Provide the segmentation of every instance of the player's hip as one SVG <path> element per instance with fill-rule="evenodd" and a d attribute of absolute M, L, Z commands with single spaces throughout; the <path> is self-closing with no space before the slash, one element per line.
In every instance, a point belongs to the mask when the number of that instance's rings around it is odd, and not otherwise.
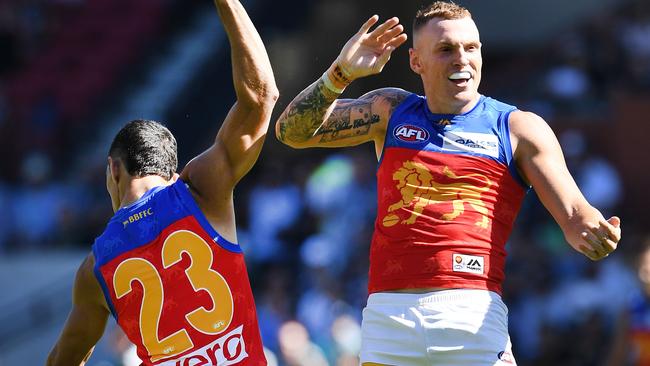
<path fill-rule="evenodd" d="M 480 365 L 515 365 L 512 355 L 507 323 L 507 308 L 497 293 L 491 291 L 459 289 L 437 291 L 426 293 L 375 293 L 370 295 L 367 306 L 363 312 L 362 332 L 363 338 L 361 357 L 361 362 L 374 362 L 382 364 L 419 365 L 437 364 Z"/>

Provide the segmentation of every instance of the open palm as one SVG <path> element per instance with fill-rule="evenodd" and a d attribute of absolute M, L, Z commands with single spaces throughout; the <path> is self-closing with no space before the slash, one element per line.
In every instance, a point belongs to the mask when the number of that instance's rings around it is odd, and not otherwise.
<path fill-rule="evenodd" d="M 404 28 L 396 17 L 391 18 L 375 28 L 371 33 L 370 29 L 379 19 L 378 15 L 374 15 L 364 23 L 357 33 L 345 44 L 337 60 L 343 70 L 351 80 L 365 76 L 380 73 L 394 50 L 406 41 L 407 35 L 403 33 Z"/>

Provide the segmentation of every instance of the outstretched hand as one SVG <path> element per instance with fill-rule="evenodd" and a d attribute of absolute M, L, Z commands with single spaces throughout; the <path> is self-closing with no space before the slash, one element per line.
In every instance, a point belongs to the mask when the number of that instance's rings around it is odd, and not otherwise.
<path fill-rule="evenodd" d="M 607 220 L 602 219 L 597 226 L 581 233 L 581 236 L 584 242 L 581 246 L 580 251 L 592 260 L 599 260 L 605 258 L 616 249 L 621 237 L 621 230 L 620 226 L 621 222 L 620 217 L 614 216 Z"/>
<path fill-rule="evenodd" d="M 370 28 L 378 22 L 379 16 L 374 15 L 366 21 L 355 35 L 349 39 L 342 49 L 337 59 L 337 61 L 348 79 L 352 80 L 369 75 L 380 73 L 385 65 L 388 61 L 393 51 L 407 40 L 407 36 L 404 32 L 404 27 L 400 24 L 397 17 L 390 18 L 370 32 Z"/>

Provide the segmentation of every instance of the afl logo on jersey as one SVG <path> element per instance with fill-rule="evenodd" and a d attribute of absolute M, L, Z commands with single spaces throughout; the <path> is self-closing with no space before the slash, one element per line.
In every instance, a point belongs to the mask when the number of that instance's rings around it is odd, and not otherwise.
<path fill-rule="evenodd" d="M 424 129 L 420 127 L 408 124 L 403 124 L 398 126 L 394 129 L 394 133 L 395 137 L 402 141 L 407 142 L 414 143 L 427 141 L 429 138 L 429 133 Z"/>

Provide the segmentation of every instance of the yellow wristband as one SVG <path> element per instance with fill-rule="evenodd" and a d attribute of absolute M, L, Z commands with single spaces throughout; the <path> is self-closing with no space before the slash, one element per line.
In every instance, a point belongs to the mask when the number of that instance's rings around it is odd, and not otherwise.
<path fill-rule="evenodd" d="M 336 83 L 346 86 L 349 85 L 352 81 L 350 78 L 350 74 L 337 62 L 336 63 L 333 70 L 332 69 L 332 74 L 331 78 L 335 84 Z"/>
<path fill-rule="evenodd" d="M 322 75 L 322 79 L 324 84 L 326 88 L 333 92 L 338 94 L 342 94 L 345 88 L 345 85 L 343 88 L 339 88 L 335 86 L 329 76 L 329 71 L 327 71 Z"/>
<path fill-rule="evenodd" d="M 340 94 L 352 81 L 349 76 L 350 74 L 336 61 L 323 75 L 323 80 L 326 87 L 332 91 Z"/>

